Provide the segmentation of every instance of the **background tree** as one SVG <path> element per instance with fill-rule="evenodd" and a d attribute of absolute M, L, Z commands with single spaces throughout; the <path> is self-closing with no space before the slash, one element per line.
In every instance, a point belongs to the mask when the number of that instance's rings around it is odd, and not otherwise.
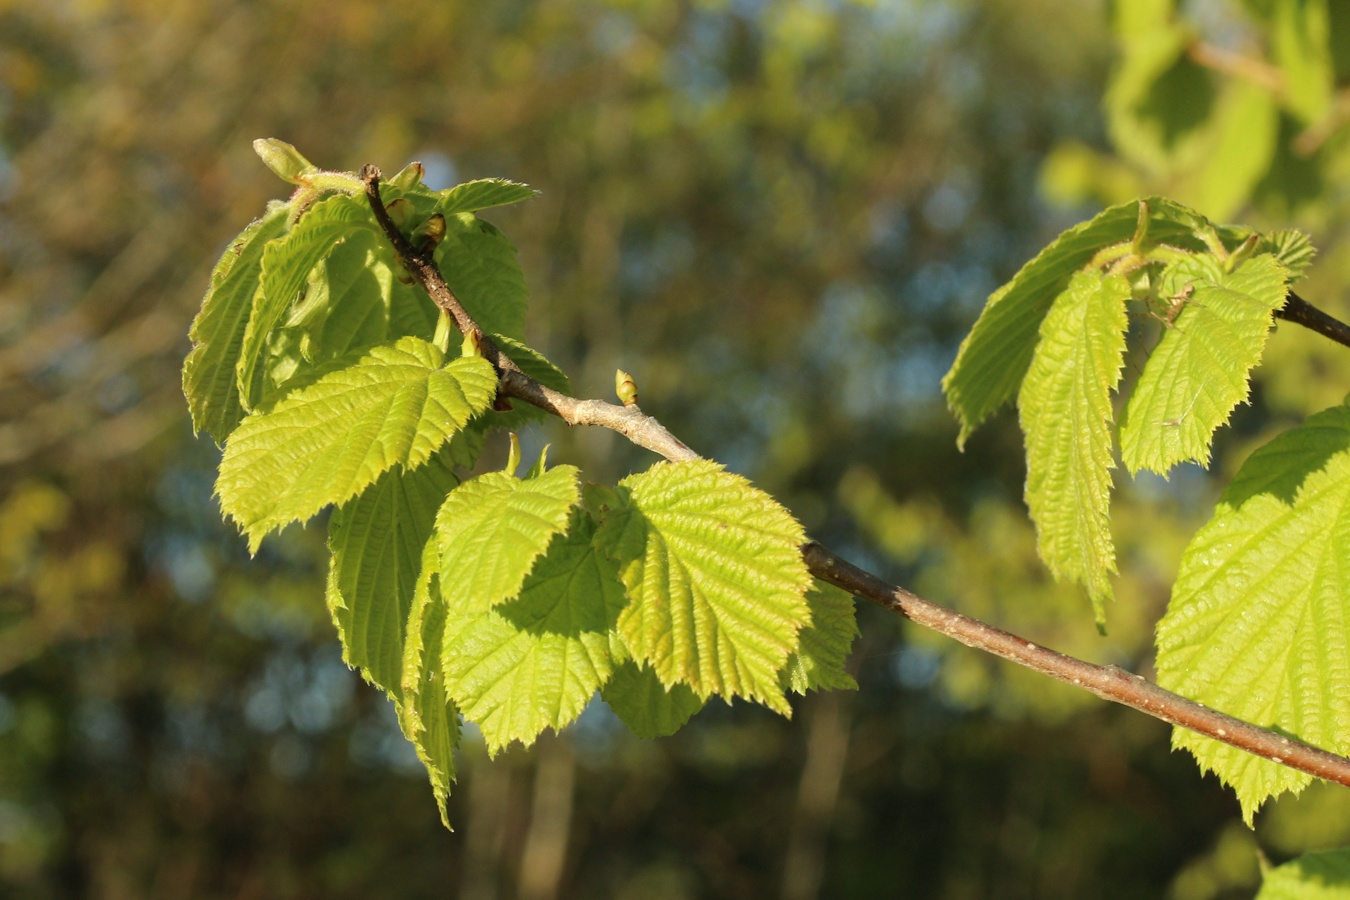
<path fill-rule="evenodd" d="M 825 878 L 831 895 L 1250 895 L 1258 845 L 1275 858 L 1350 838 L 1350 803 L 1331 790 L 1279 802 L 1247 833 L 1230 798 L 1165 749 L 1165 728 L 869 616 L 855 659 L 860 695 L 808 701 L 792 724 L 751 709 L 709 709 L 673 741 L 637 743 L 595 715 L 570 736 L 483 767 L 481 750 L 466 752 L 454 813 L 460 837 L 446 838 L 385 703 L 340 664 L 320 596 L 321 534 L 292 529 L 252 567 L 209 497 L 214 451 L 190 438 L 176 379 L 187 324 L 219 248 L 275 189 L 248 149 L 251 138 L 276 134 L 338 169 L 421 158 L 439 182 L 502 174 L 545 189 L 539 201 L 494 216 L 520 247 L 534 300 L 533 340 L 574 376 L 581 395 L 606 394 L 616 364 L 638 373 L 646 405 L 674 429 L 785 501 L 813 533 L 938 598 L 1080 656 L 1141 666 L 1184 540 L 1212 506 L 1213 486 L 1199 470 L 1123 488 L 1117 536 L 1124 567 L 1109 640 L 1098 638 L 1076 590 L 1054 586 L 1040 568 L 1021 504 L 1020 437 L 1005 417 L 957 456 L 937 383 L 986 294 L 1056 231 L 1114 193 L 1177 191 L 1181 136 L 1203 132 L 1237 75 L 1181 44 L 1157 97 L 1208 97 L 1150 160 L 1135 159 L 1117 123 L 1122 104 L 1145 124 L 1153 109 L 1118 87 L 1137 50 L 1178 31 L 1271 65 L 1283 4 L 1205 5 L 1173 24 L 1170 4 L 1147 4 L 1157 18 L 1115 22 L 1123 53 L 1107 92 L 1113 39 L 1101 11 L 1040 2 L 860 4 L 576 3 L 337 5 L 296 1 L 269 5 L 138 3 L 3 6 L 0 292 L 3 629 L 0 641 L 0 879 L 24 896 L 435 896 L 554 895 L 679 896 L 809 894 Z M 1342 200 L 1316 180 L 1336 171 L 1336 128 L 1308 161 L 1293 150 L 1308 126 L 1277 99 L 1272 156 L 1234 201 L 1310 231 L 1334 261 Z M 1218 455 L 1226 474 L 1269 427 L 1337 400 L 1346 390 L 1344 355 L 1287 329 L 1271 340 L 1255 399 Z M 632 451 L 602 435 L 549 433 L 549 441 L 584 441 L 590 476 L 613 479 L 633 465 Z M 1335 262 L 1307 292 L 1336 312 Z M 1036 189 L 1041 172 L 1050 195 L 1086 206 L 1054 209 Z M 1340 48 L 1334 14 L 1324 44 Z"/>

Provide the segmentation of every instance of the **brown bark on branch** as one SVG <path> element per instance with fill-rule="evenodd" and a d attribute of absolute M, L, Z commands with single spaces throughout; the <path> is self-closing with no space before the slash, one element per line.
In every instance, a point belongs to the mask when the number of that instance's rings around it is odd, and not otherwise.
<path fill-rule="evenodd" d="M 802 546 L 802 556 L 810 572 L 816 577 L 973 648 L 980 649 L 1106 699 L 1308 774 L 1350 786 L 1350 760 L 1275 732 L 1213 710 L 1168 691 L 1119 667 L 1092 664 L 1047 648 L 927 600 L 859 568 L 813 540 Z M 617 431 L 637 444 L 675 462 L 697 459 L 698 455 L 660 424 L 634 406 L 625 407 L 597 400 L 580 400 L 549 389 L 523 373 L 479 328 L 447 285 L 433 259 L 413 248 L 389 217 L 379 193 L 379 169 L 367 165 L 361 173 L 374 214 L 399 257 L 437 305 L 449 312 L 463 333 L 478 335 L 485 357 L 497 367 L 500 379 L 498 395 L 521 400 L 560 417 L 570 425 L 596 425 Z M 1350 329 L 1291 294 L 1281 317 L 1309 327 L 1350 346 Z"/>

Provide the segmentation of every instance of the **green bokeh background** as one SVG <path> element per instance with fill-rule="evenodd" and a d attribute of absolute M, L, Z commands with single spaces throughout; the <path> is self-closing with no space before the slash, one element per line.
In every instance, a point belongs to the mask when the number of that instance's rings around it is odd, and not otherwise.
<path fill-rule="evenodd" d="M 280 137 L 326 168 L 425 163 L 433 188 L 488 175 L 528 182 L 543 192 L 530 203 L 485 214 L 517 243 L 532 295 L 530 341 L 569 372 L 579 395 L 609 397 L 616 367 L 635 374 L 645 406 L 688 442 L 783 499 L 814 536 L 934 599 L 1069 653 L 1150 672 L 1151 635 L 1182 549 L 1235 465 L 1263 439 L 1350 391 L 1350 354 L 1285 325 L 1272 337 L 1253 399 L 1219 440 L 1213 473 L 1186 467 L 1167 480 L 1118 478 L 1115 529 L 1122 569 L 1107 639 L 1097 635 L 1086 598 L 1044 574 L 1021 500 L 1021 438 L 1009 414 L 982 428 L 961 455 L 937 385 L 988 294 L 1059 230 L 1124 197 L 1161 191 L 1221 218 L 1309 229 L 1322 254 L 1303 296 L 1346 318 L 1346 114 L 1336 101 L 1350 51 L 1344 12 L 1290 51 L 1279 1 L 1097 4 L 1028 0 L 612 0 L 608 2 L 0 0 L 0 895 L 29 898 L 702 897 L 1251 897 L 1259 862 L 1350 842 L 1350 794 L 1321 786 L 1274 804 L 1246 831 L 1231 795 L 1168 747 L 1168 728 L 861 608 L 855 694 L 808 697 L 790 722 L 761 709 L 713 704 L 673 739 L 638 741 L 598 706 L 569 731 L 491 760 L 469 733 L 445 833 L 421 770 L 386 701 L 345 668 L 323 602 L 323 528 L 289 528 L 251 560 L 211 496 L 216 447 L 192 436 L 178 381 L 188 327 L 216 255 L 284 187 L 252 156 L 252 138 Z M 648 462 L 611 435 L 546 426 L 523 438 L 609 482 Z M 1260 70 L 1214 62 L 1255 59 L 1286 80 L 1260 88 Z"/>

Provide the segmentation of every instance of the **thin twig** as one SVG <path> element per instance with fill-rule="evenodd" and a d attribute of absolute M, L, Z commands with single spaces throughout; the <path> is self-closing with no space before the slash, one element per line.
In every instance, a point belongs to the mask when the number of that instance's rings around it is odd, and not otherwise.
<path fill-rule="evenodd" d="M 1350 326 L 1313 306 L 1294 292 L 1290 291 L 1285 305 L 1275 312 L 1275 316 L 1303 326 L 1345 346 L 1350 346 Z"/>
<path fill-rule="evenodd" d="M 1095 665 L 1047 648 L 927 600 L 887 582 L 841 558 L 813 540 L 802 546 L 802 556 L 810 572 L 816 577 L 973 648 L 980 649 L 1106 699 L 1308 774 L 1350 786 L 1350 760 L 1278 733 L 1226 715 L 1175 694 L 1118 667 Z M 556 415 L 571 425 L 596 425 L 618 431 L 634 442 L 672 461 L 696 460 L 699 456 L 654 419 L 633 408 L 595 400 L 580 400 L 551 390 L 523 373 L 484 336 L 481 341 L 485 357 L 497 366 L 500 376 L 499 395 L 514 397 Z M 368 166 L 361 173 L 375 216 L 404 264 L 438 305 L 448 310 L 464 333 L 484 334 L 451 292 L 434 261 L 417 252 L 391 221 L 378 192 L 379 169 Z M 1350 329 L 1336 322 L 1349 336 Z"/>

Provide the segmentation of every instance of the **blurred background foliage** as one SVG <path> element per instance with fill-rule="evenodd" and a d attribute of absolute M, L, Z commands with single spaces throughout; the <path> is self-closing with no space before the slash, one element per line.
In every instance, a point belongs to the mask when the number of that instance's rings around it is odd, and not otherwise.
<path fill-rule="evenodd" d="M 1106 639 L 1096 634 L 1086 599 L 1043 573 L 1021 501 L 1021 442 L 1013 416 L 1001 416 L 958 455 L 937 383 L 988 293 L 1060 229 L 1132 195 L 1162 191 L 1217 218 L 1309 229 L 1323 254 L 1302 294 L 1347 318 L 1350 139 L 1350 9 L 1328 0 L 1128 0 L 1114 4 L 1019 0 L 563 0 L 557 2 L 0 0 L 0 895 L 30 898 L 699 897 L 1246 897 L 1256 889 L 1259 853 L 1273 861 L 1350 841 L 1350 794 L 1321 786 L 1272 805 L 1247 832 L 1231 797 L 1168 747 L 1168 728 L 861 609 L 857 695 L 808 697 L 790 722 L 758 709 L 715 705 L 673 739 L 639 742 L 594 708 L 570 732 L 492 761 L 469 735 L 445 834 L 421 771 L 386 702 L 344 667 L 322 602 L 322 528 L 290 529 L 250 561 L 211 497 L 216 448 L 192 436 L 177 379 L 190 322 L 216 254 L 282 188 L 251 154 L 252 138 L 278 136 L 331 169 L 424 161 L 434 188 L 485 175 L 527 181 L 544 191 L 534 202 L 488 215 L 516 241 L 532 292 L 531 341 L 571 373 L 581 396 L 608 396 L 616 366 L 636 374 L 645 406 L 690 443 L 781 497 L 822 541 L 930 597 L 1064 651 L 1149 672 L 1152 634 L 1181 551 L 1224 479 L 1258 442 L 1350 390 L 1350 355 L 1286 325 L 1271 340 L 1253 399 L 1221 437 L 1213 474 L 1189 467 L 1164 480 L 1120 478 L 1115 527 L 1123 571 Z M 603 481 L 647 462 L 609 435 L 547 428 L 526 436 Z"/>

